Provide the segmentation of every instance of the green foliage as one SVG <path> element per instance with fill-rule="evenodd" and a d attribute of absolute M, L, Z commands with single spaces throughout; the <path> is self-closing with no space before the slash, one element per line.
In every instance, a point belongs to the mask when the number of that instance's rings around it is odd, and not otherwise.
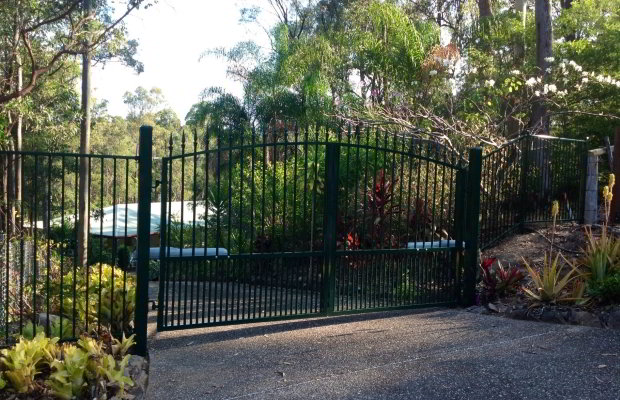
<path fill-rule="evenodd" d="M 354 55 L 353 66 L 373 76 L 386 78 L 402 87 L 410 87 L 411 83 L 419 74 L 423 61 L 431 47 L 439 43 L 438 30 L 428 23 L 419 21 L 412 22 L 402 8 L 394 4 L 374 0 L 367 2 L 360 2 L 354 5 L 348 15 L 349 23 L 346 39 L 350 42 L 351 47 L 350 51 Z"/>
<path fill-rule="evenodd" d="M 29 320 L 22 328 L 21 335 L 17 334 L 15 336 L 22 336 L 27 339 L 33 339 L 38 334 L 42 332 L 48 337 L 52 338 L 69 339 L 73 337 L 73 324 L 65 318 L 62 322 L 62 330 L 60 319 L 55 319 L 50 323 L 49 330 L 50 328 L 49 335 L 46 334 L 46 327 L 38 324 L 34 324 Z"/>
<path fill-rule="evenodd" d="M 118 249 L 117 254 L 117 266 L 123 270 L 127 270 L 128 269 L 130 264 L 131 252 L 129 248 L 125 246 L 123 246 Z"/>
<path fill-rule="evenodd" d="M 135 334 L 134 334 L 127 338 L 124 334 L 121 341 L 115 338 L 112 338 L 111 351 L 112 355 L 117 358 L 124 357 L 135 344 Z"/>
<path fill-rule="evenodd" d="M 215 127 L 225 134 L 237 134 L 245 129 L 249 123 L 249 119 L 245 110 L 237 98 L 225 92 L 222 88 L 213 87 L 203 91 L 201 102 L 193 105 L 185 118 L 187 124 L 193 127 L 202 129 L 207 125 Z"/>
<path fill-rule="evenodd" d="M 153 281 L 155 280 L 159 280 L 160 276 L 160 261 L 158 260 L 150 260 L 149 263 L 149 280 Z"/>
<path fill-rule="evenodd" d="M 135 276 L 127 273 L 119 268 L 104 264 L 99 264 L 84 268 L 78 268 L 60 275 L 58 265 L 52 265 L 50 269 L 49 284 L 47 280 L 47 273 L 39 277 L 38 288 L 46 288 L 40 292 L 35 313 L 48 312 L 46 305 L 49 300 L 50 307 L 49 313 L 53 315 L 63 315 L 62 333 L 60 327 L 60 319 L 55 319 L 50 324 L 50 336 L 68 338 L 73 336 L 73 329 L 72 322 L 75 317 L 75 330 L 76 336 L 85 331 L 87 323 L 90 329 L 99 325 L 110 330 L 116 337 L 121 337 L 123 333 L 128 331 L 132 322 L 135 309 L 135 293 L 136 281 Z M 24 337 L 32 337 L 35 328 L 28 322 L 24 327 L 23 333 Z M 24 287 L 25 299 L 32 295 L 32 283 L 28 282 Z M 37 333 L 46 329 L 38 324 L 36 328 Z"/>
<path fill-rule="evenodd" d="M 138 86 L 133 93 L 127 92 L 123 95 L 123 102 L 129 106 L 130 110 L 128 118 L 135 119 L 142 118 L 146 113 L 151 113 L 164 102 L 163 94 L 161 89 L 154 87 L 147 91 L 144 87 Z"/>
<path fill-rule="evenodd" d="M 78 346 L 87 353 L 89 357 L 96 359 L 102 357 L 105 353 L 103 347 L 103 342 L 95 340 L 94 338 L 86 336 L 82 336 L 78 341 Z"/>
<path fill-rule="evenodd" d="M 615 273 L 607 276 L 601 280 L 589 282 L 587 292 L 590 296 L 599 300 L 605 303 L 620 303 L 620 273 Z"/>
<path fill-rule="evenodd" d="M 522 289 L 532 300 L 545 303 L 575 302 L 581 299 L 573 297 L 574 292 L 570 290 L 570 283 L 579 277 L 579 271 L 568 263 L 562 258 L 562 263 L 559 262 L 561 254 L 557 253 L 553 258 L 551 253 L 545 253 L 545 256 L 541 272 L 538 271 L 533 267 L 524 259 L 524 264 L 532 281 L 533 287 L 532 289 L 525 287 Z M 567 265 L 570 269 L 565 271 Z"/>
<path fill-rule="evenodd" d="M 412 277 L 413 273 L 410 271 L 402 272 L 401 276 L 395 279 L 394 287 L 392 290 L 392 295 L 397 299 L 403 302 L 409 302 L 416 298 L 416 297 L 420 295 L 418 288 L 416 286 L 415 281 Z"/>
<path fill-rule="evenodd" d="M 36 390 L 49 390 L 55 397 L 66 400 L 83 397 L 91 388 L 98 392 L 102 386 L 107 393 L 102 394 L 105 399 L 108 394 L 122 397 L 126 387 L 134 385 L 132 380 L 124 375 L 129 358 L 128 352 L 135 342 L 132 336 L 121 341 L 112 338 L 109 344 L 84 335 L 78 341 L 77 346 L 72 344 L 57 345 L 57 338 L 49 339 L 40 333 L 31 340 L 22 338 L 13 348 L 3 350 L 0 359 L 0 392 L 4 389 L 20 393 L 27 393 Z M 6 377 L 7 381 L 2 380 L 2 376 Z"/>
<path fill-rule="evenodd" d="M 91 280 L 89 289 L 90 313 L 99 323 L 110 327 L 112 333 L 116 336 L 120 336 L 129 329 L 129 325 L 133 322 L 133 317 L 135 309 L 135 277 L 131 275 L 127 275 L 122 271 L 109 265 L 102 265 L 98 272 L 96 268 L 91 273 Z M 97 299 L 99 295 L 102 300 L 99 304 Z"/>
<path fill-rule="evenodd" d="M 591 227 L 585 227 L 586 243 L 586 247 L 580 260 L 580 265 L 584 266 L 589 280 L 600 283 L 613 273 L 618 270 L 620 258 L 620 240 L 613 235 L 608 233 L 605 227 L 600 236 L 596 237 L 593 235 Z"/>
<path fill-rule="evenodd" d="M 63 356 L 62 360 L 55 360 L 50 364 L 53 371 L 46 383 L 51 389 L 54 395 L 62 399 L 69 400 L 75 397 L 80 397 L 86 385 L 85 372 L 88 364 L 89 354 L 82 350 L 74 346 L 69 345 L 64 347 L 62 352 Z"/>
<path fill-rule="evenodd" d="M 615 174 L 608 174 L 608 185 L 604 186 L 603 191 L 604 210 L 605 214 L 600 236 L 595 236 L 592 231 L 592 227 L 587 226 L 585 230 L 586 246 L 581 257 L 578 261 L 578 265 L 585 269 L 585 275 L 587 279 L 587 293 L 597 300 L 603 302 L 616 302 L 620 301 L 620 240 L 613 233 L 609 233 L 608 225 L 611 211 L 611 205 L 613 197 L 613 192 L 615 184 Z"/>
<path fill-rule="evenodd" d="M 128 355 L 124 356 L 120 362 L 117 362 L 112 355 L 106 355 L 101 359 L 101 363 L 98 367 L 98 373 L 106 378 L 108 382 L 108 386 L 116 387 L 118 390 L 118 395 L 121 396 L 124 394 L 126 386 L 133 386 L 133 381 L 124 375 L 124 371 L 128 363 L 130 356 Z"/>
<path fill-rule="evenodd" d="M 4 371 L 3 373 L 12 389 L 19 393 L 25 393 L 33 389 L 36 375 L 40 373 L 43 365 L 48 364 L 52 362 L 56 353 L 55 345 L 58 339 L 48 339 L 41 332 L 32 340 L 21 339 L 13 348 L 2 350 L 1 354 L 0 363 Z"/>

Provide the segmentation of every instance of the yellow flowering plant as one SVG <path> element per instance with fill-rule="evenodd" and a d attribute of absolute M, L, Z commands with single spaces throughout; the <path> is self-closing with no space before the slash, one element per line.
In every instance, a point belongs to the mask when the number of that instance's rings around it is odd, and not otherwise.
<path fill-rule="evenodd" d="M 551 243 L 549 252 L 545 252 L 544 262 L 539 272 L 535 267 L 531 265 L 523 258 L 523 262 L 534 288 L 523 287 L 523 292 L 534 302 L 548 303 L 573 302 L 581 303 L 584 301 L 583 296 L 583 285 L 580 272 L 574 265 L 567 261 L 559 251 L 553 256 L 553 245 L 556 228 L 556 222 L 559 211 L 559 201 L 553 201 L 551 209 L 552 219 L 552 231 L 550 243 Z M 565 271 L 565 267 L 570 267 Z"/>
<path fill-rule="evenodd" d="M 613 199 L 613 189 L 615 185 L 615 174 L 609 174 L 608 183 L 603 189 L 604 215 L 604 219 L 601 230 L 601 236 L 595 237 L 590 226 L 585 226 L 586 246 L 579 261 L 579 265 L 585 269 L 585 273 L 589 282 L 601 282 L 606 278 L 620 269 L 620 241 L 613 235 L 609 234 L 608 227 L 611 209 L 611 203 Z"/>

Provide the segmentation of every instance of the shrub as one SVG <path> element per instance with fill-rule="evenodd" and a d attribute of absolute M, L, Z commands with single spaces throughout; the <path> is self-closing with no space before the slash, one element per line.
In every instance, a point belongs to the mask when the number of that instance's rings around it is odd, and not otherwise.
<path fill-rule="evenodd" d="M 118 249 L 117 254 L 117 262 L 119 267 L 123 270 L 127 270 L 129 267 L 130 263 L 131 253 L 129 248 L 125 246 L 122 246 Z"/>
<path fill-rule="evenodd" d="M 120 337 L 123 332 L 128 332 L 135 311 L 135 289 L 136 285 L 134 276 L 110 265 L 103 264 L 90 266 L 86 269 L 82 268 L 67 273 L 61 277 L 59 275 L 50 281 L 48 296 L 50 303 L 50 313 L 64 316 L 68 322 L 73 320 L 73 312 L 75 308 L 76 334 L 80 333 L 94 325 L 108 327 L 115 336 Z M 67 330 L 63 321 L 63 333 Z M 39 286 L 45 288 L 44 283 L 40 283 Z M 42 299 L 39 304 L 46 304 Z"/>
<path fill-rule="evenodd" d="M 620 302 L 620 273 L 617 273 L 606 277 L 599 281 L 594 281 L 589 283 L 588 290 L 588 294 L 593 297 L 603 302 Z"/>
<path fill-rule="evenodd" d="M 160 276 L 160 261 L 158 260 L 150 260 L 149 263 L 149 280 L 159 280 Z"/>
<path fill-rule="evenodd" d="M 135 278 L 131 275 L 127 275 L 118 269 L 108 265 L 102 265 L 100 271 L 95 270 L 91 272 L 91 282 L 88 290 L 89 304 L 90 310 L 89 314 L 93 316 L 93 321 L 106 326 L 110 326 L 111 331 L 115 336 L 120 337 L 122 333 L 128 331 L 130 322 L 133 321 L 133 317 L 135 309 Z M 86 292 L 86 286 L 83 291 Z"/>
<path fill-rule="evenodd" d="M 43 365 L 52 361 L 56 352 L 55 346 L 58 339 L 48 339 L 41 333 L 31 340 L 22 338 L 13 348 L 2 350 L 0 361 L 3 370 L 3 374 L 7 379 L 7 383 L 12 389 L 18 393 L 26 393 L 34 388 L 35 378 L 41 371 Z"/>
<path fill-rule="evenodd" d="M 587 278 L 587 293 L 600 301 L 607 302 L 620 301 L 620 240 L 608 232 L 608 225 L 615 182 L 615 178 L 614 174 L 609 174 L 609 179 L 608 186 L 604 186 L 603 193 L 605 215 L 600 237 L 594 237 L 590 226 L 585 228 L 586 242 L 586 247 L 583 252 L 583 256 L 579 259 L 579 265 L 586 270 L 585 275 Z"/>
<path fill-rule="evenodd" d="M 68 400 L 81 395 L 86 384 L 85 374 L 88 362 L 88 354 L 82 350 L 74 346 L 67 346 L 63 348 L 63 356 L 62 360 L 54 360 L 50 366 L 54 371 L 46 382 L 50 387 L 53 394 L 60 398 Z"/>
<path fill-rule="evenodd" d="M 608 234 L 606 225 L 604 225 L 600 236 L 595 238 L 590 227 L 585 227 L 586 243 L 586 247 L 579 262 L 581 266 L 585 267 L 588 279 L 592 282 L 600 282 L 617 270 L 620 257 L 620 240 Z"/>
<path fill-rule="evenodd" d="M 73 326 L 71 322 L 66 319 L 62 321 L 62 330 L 61 328 L 61 324 L 59 319 L 51 322 L 49 326 L 49 334 L 46 334 L 46 327 L 42 325 L 38 324 L 34 324 L 30 321 L 24 325 L 22 329 L 21 336 L 27 339 L 33 339 L 40 332 L 44 333 L 48 337 L 56 337 L 62 339 L 68 339 L 73 337 Z"/>
<path fill-rule="evenodd" d="M 57 344 L 57 339 L 47 339 L 41 332 L 31 340 L 23 338 L 11 349 L 3 350 L 0 359 L 0 397 L 5 398 L 6 392 L 31 393 L 39 392 L 52 394 L 56 398 L 65 399 L 82 398 L 88 393 L 96 398 L 124 398 L 125 387 L 134 385 L 132 380 L 124 374 L 130 356 L 126 354 L 134 343 L 133 336 L 119 341 L 112 338 L 99 340 L 84 336 L 76 344 Z M 3 375 L 7 380 L 3 380 Z"/>
<path fill-rule="evenodd" d="M 524 264 L 533 283 L 534 289 L 523 287 L 523 291 L 533 300 L 546 303 L 573 302 L 581 300 L 580 298 L 575 298 L 573 292 L 569 291 L 571 287 L 569 284 L 574 280 L 580 277 L 579 271 L 564 260 L 565 264 L 559 265 L 559 259 L 561 254 L 557 253 L 554 258 L 550 252 L 545 254 L 541 274 L 533 268 L 524 260 Z M 564 273 L 565 265 L 569 265 L 571 268 L 568 272 Z"/>
<path fill-rule="evenodd" d="M 488 302 L 493 300 L 498 297 L 502 297 L 509 294 L 515 293 L 520 283 L 526 276 L 515 265 L 506 269 L 501 264 L 496 258 L 486 258 L 480 265 L 482 277 L 483 291 L 483 301 Z"/>
<path fill-rule="evenodd" d="M 586 301 L 583 297 L 584 288 L 581 274 L 577 268 L 568 262 L 558 251 L 553 258 L 553 243 L 555 235 L 556 219 L 559 212 L 559 205 L 558 201 L 553 201 L 552 206 L 552 229 L 551 246 L 549 252 L 545 252 L 544 260 L 541 273 L 540 273 L 530 266 L 525 259 L 522 259 L 534 286 L 533 290 L 523 287 L 523 291 L 534 301 L 548 303 L 571 302 L 582 302 Z M 565 265 L 570 267 L 569 271 L 564 273 Z M 562 265 L 559 264 L 560 257 L 562 257 Z"/>
<path fill-rule="evenodd" d="M 615 175 L 610 173 L 608 185 L 603 188 L 603 195 L 605 214 L 601 234 L 598 238 L 595 238 L 590 227 L 585 227 L 586 243 L 586 248 L 580 263 L 588 269 L 588 276 L 591 281 L 600 282 L 606 278 L 609 274 L 613 274 L 618 268 L 618 262 L 620 259 L 620 241 L 612 235 L 608 234 L 608 224 L 613 196 L 613 189 L 615 185 Z"/>

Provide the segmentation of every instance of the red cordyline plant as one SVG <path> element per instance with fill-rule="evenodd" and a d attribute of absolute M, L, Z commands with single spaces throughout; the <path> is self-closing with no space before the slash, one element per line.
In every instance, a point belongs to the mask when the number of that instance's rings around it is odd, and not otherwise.
<path fill-rule="evenodd" d="M 411 233 L 416 239 L 427 240 L 434 240 L 441 237 L 448 237 L 447 233 L 443 232 L 437 232 L 436 228 L 433 224 L 431 212 L 429 210 L 427 202 L 422 199 L 416 199 L 414 207 L 411 211 L 411 215 L 408 222 L 411 229 Z"/>
<path fill-rule="evenodd" d="M 488 302 L 500 297 L 516 292 L 520 282 L 525 278 L 525 274 L 518 269 L 518 267 L 514 266 L 505 269 L 496 258 L 485 258 L 480 265 L 481 269 L 483 289 L 483 301 Z"/>
<path fill-rule="evenodd" d="M 394 194 L 394 187 L 397 183 L 398 179 L 390 181 L 386 178 L 384 169 L 381 169 L 378 174 L 374 188 L 369 188 L 367 193 L 368 205 L 370 211 L 371 225 L 371 241 L 373 247 L 381 247 L 385 237 L 385 223 L 392 215 L 400 214 L 400 205 L 393 204 Z M 390 236 L 386 239 L 391 240 L 391 234 L 389 231 Z"/>

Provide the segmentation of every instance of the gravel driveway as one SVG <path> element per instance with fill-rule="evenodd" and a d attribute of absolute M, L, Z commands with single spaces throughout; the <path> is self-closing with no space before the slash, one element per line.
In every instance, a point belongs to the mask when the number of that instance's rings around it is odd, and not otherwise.
<path fill-rule="evenodd" d="M 620 399 L 620 336 L 617 331 L 503 319 L 450 309 L 435 309 L 422 311 L 397 311 L 293 321 L 249 324 L 157 333 L 150 327 L 150 343 L 151 371 L 148 398 L 152 400 L 193 399 L 494 399 Z M 149 318 L 154 323 L 155 313 Z"/>

